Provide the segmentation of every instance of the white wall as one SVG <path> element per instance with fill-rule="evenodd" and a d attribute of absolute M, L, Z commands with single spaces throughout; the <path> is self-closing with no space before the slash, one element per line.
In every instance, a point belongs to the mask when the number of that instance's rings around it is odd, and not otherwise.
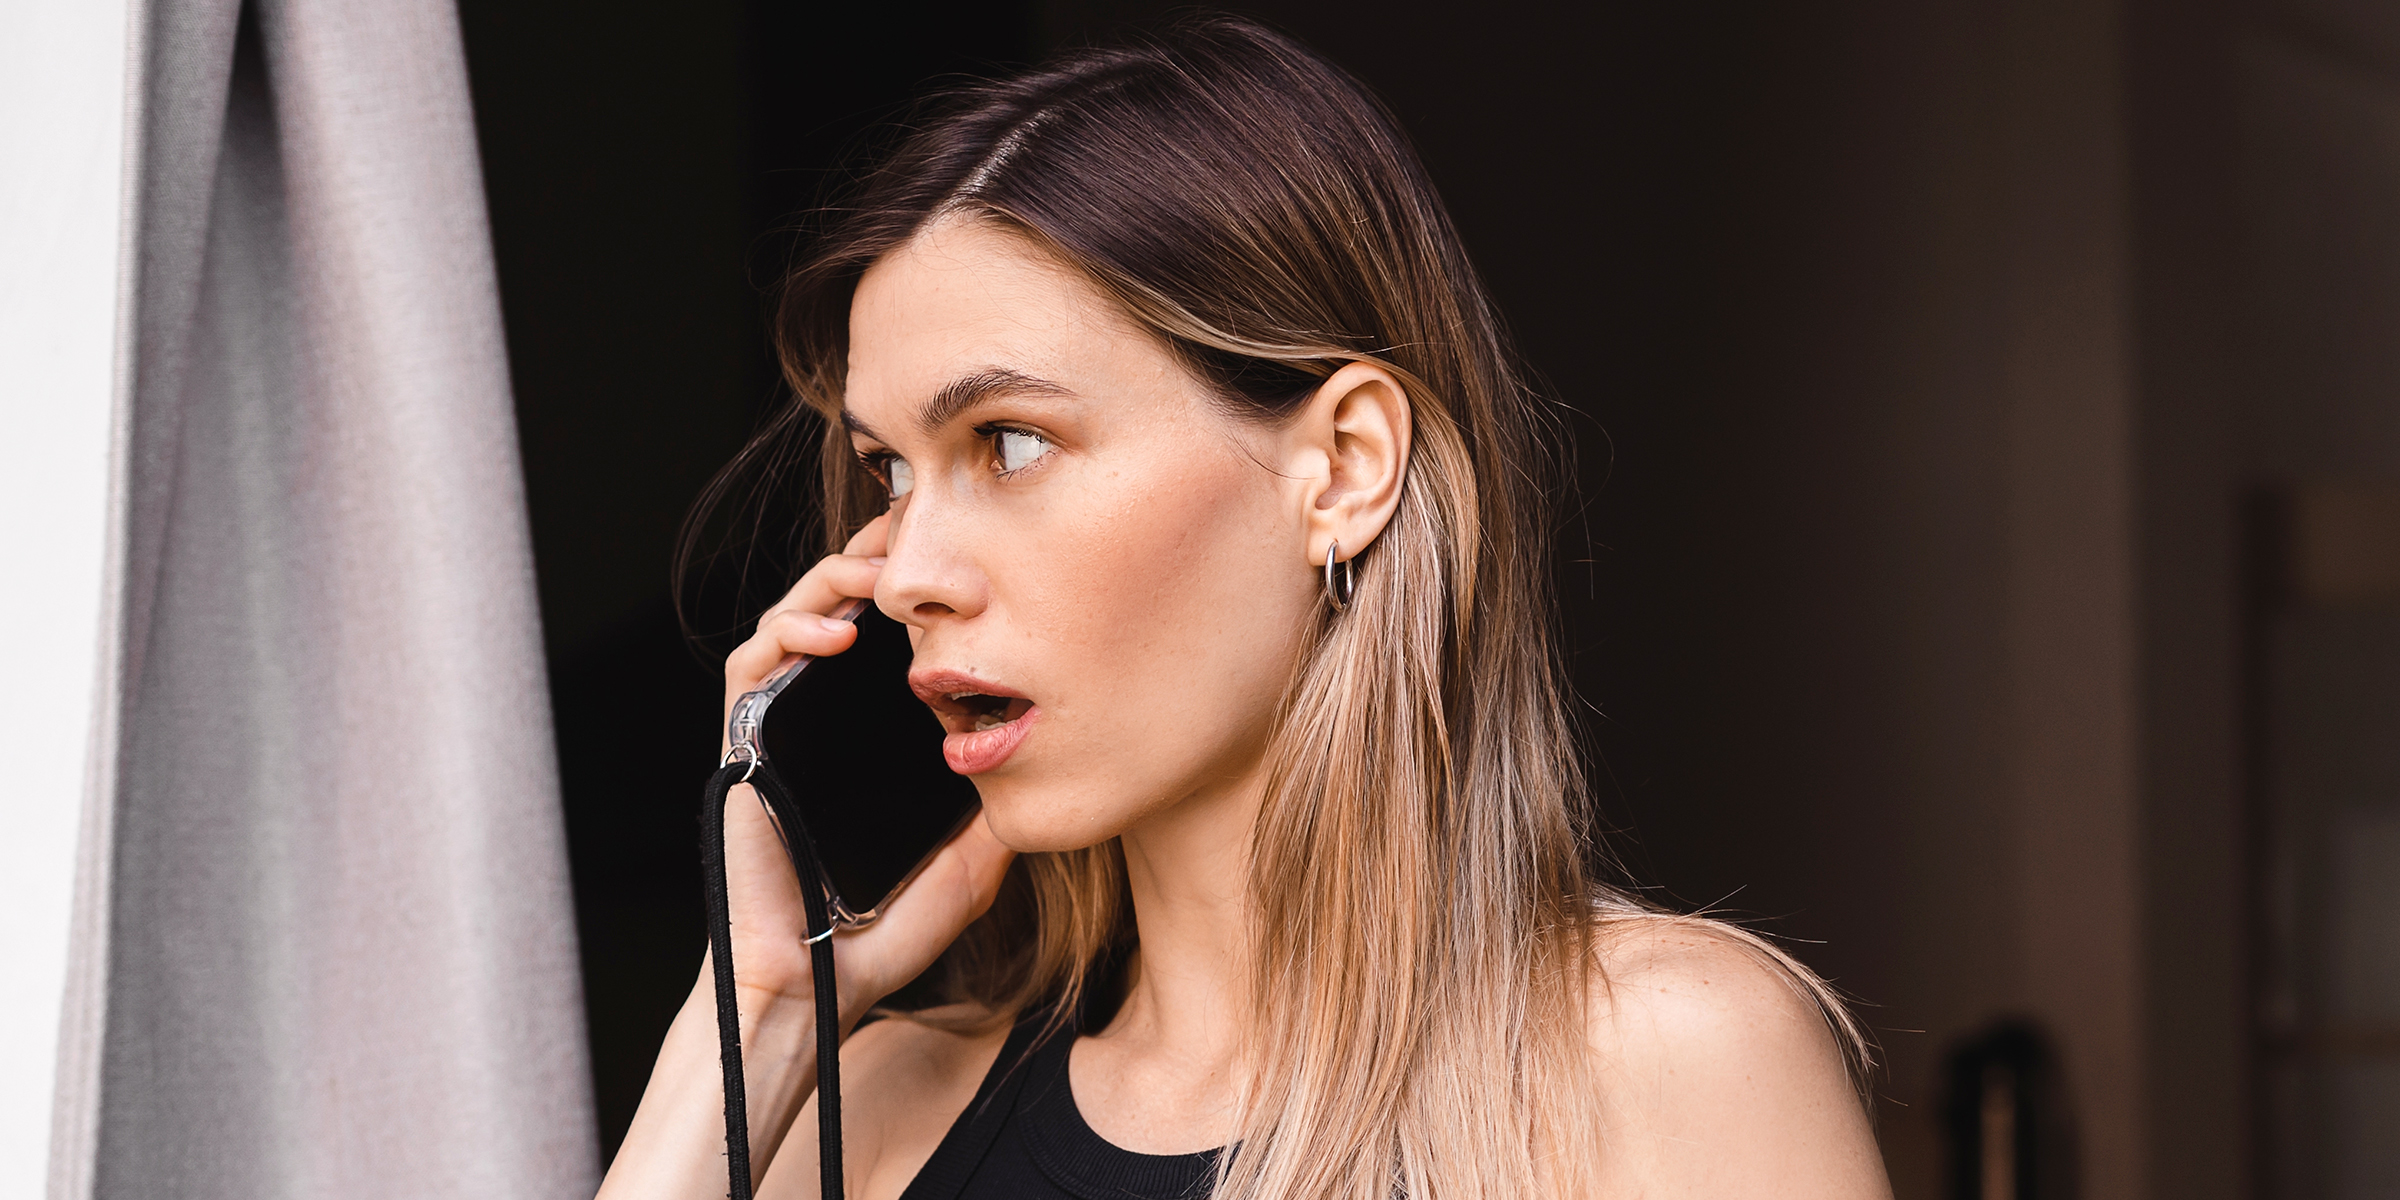
<path fill-rule="evenodd" d="M 71 890 L 97 667 L 113 403 L 127 50 L 127 0 L 5 0 L 0 3 L 0 964 L 0 1198 L 35 1197 L 45 1191 L 56 1046 L 67 958 Z"/>

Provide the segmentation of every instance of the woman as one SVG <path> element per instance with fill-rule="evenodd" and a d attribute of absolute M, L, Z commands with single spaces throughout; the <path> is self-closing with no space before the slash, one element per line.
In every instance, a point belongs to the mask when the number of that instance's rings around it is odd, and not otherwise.
<path fill-rule="evenodd" d="M 746 691 L 790 654 L 839 654 L 855 631 L 821 615 L 858 596 L 910 627 L 914 687 L 946 724 L 949 765 L 974 779 L 985 808 L 874 925 L 836 937 L 845 1023 L 946 955 L 952 1004 L 859 1027 L 845 1044 L 847 1188 L 860 1198 L 1053 1195 L 1290 1197 L 1625 1196 L 1873 1197 L 1888 1194 L 1855 1080 L 1864 1060 L 1855 1026 L 1820 982 L 1759 939 L 1718 923 L 1658 913 L 1599 883 L 1552 641 L 1546 537 L 1555 428 L 1524 380 L 1438 197 L 1390 116 L 1341 71 L 1275 33 L 1219 19 L 963 92 L 870 175 L 785 290 L 777 331 L 798 404 L 730 469 L 771 475 L 821 417 L 823 509 L 843 548 L 816 563 L 727 662 L 728 697 Z M 767 1197 L 814 1194 L 814 1138 L 790 1136 L 814 1077 L 811 984 L 792 874 L 758 807 L 738 791 L 726 814 L 754 1154 Z M 710 973 L 704 964 L 602 1195 L 720 1197 L 724 1165 Z"/>

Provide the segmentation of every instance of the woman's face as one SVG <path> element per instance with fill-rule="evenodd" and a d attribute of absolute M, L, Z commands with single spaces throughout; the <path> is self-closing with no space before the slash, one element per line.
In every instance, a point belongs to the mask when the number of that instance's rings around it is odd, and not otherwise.
<path fill-rule="evenodd" d="M 887 561 L 875 589 L 879 608 L 910 626 L 917 653 L 910 680 L 949 729 L 945 756 L 978 784 L 994 833 L 1019 851 L 1094 845 L 1192 797 L 1226 794 L 1258 764 L 1318 589 L 1307 546 L 1308 487 L 1275 467 L 1288 457 L 1277 429 L 1233 420 L 1166 350 L 1089 283 L 1011 234 L 981 220 L 951 219 L 935 225 L 867 271 L 852 302 L 845 416 L 856 448 L 894 491 Z"/>

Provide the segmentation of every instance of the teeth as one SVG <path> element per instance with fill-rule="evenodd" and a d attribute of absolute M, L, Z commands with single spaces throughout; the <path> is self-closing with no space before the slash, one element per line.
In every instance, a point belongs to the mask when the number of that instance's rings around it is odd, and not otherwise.
<path fill-rule="evenodd" d="M 1010 722 L 1018 702 L 1010 698 L 969 691 L 945 693 L 947 701 L 956 704 L 963 704 L 971 710 L 970 730 L 979 732 L 997 728 Z"/>

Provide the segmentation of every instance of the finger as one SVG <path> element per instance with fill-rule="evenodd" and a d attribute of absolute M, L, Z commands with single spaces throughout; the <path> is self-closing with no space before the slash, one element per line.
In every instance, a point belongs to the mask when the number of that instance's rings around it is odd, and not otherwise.
<path fill-rule="evenodd" d="M 787 610 L 763 619 L 757 632 L 727 657 L 728 703 L 743 692 L 753 689 L 788 658 L 797 655 L 817 657 L 842 653 L 856 641 L 856 626 L 849 621 L 808 611 Z"/>
<path fill-rule="evenodd" d="M 727 704 L 772 672 L 793 654 L 819 655 L 841 653 L 855 638 L 846 622 L 824 620 L 821 615 L 836 612 L 846 601 L 871 598 L 881 564 L 864 557 L 839 555 L 826 557 L 812 568 L 785 598 L 763 615 L 753 636 L 729 654 L 726 669 L 728 685 Z"/>
<path fill-rule="evenodd" d="M 990 827 L 987 814 L 979 811 L 973 820 L 945 845 L 929 868 L 949 862 L 952 869 L 961 872 L 956 893 L 966 898 L 967 906 L 962 925 L 981 916 L 995 900 L 1008 867 L 1017 853 L 1001 842 Z"/>
<path fill-rule="evenodd" d="M 787 611 L 830 612 L 847 599 L 871 599 L 882 566 L 865 555 L 828 555 L 811 567 L 786 595 L 768 609 L 762 620 Z"/>
<path fill-rule="evenodd" d="M 1015 853 L 991 832 L 987 819 L 979 813 L 889 905 L 883 917 L 855 935 L 856 947 L 849 952 L 860 958 L 862 981 L 886 981 L 895 985 L 915 976 L 977 918 L 991 907 Z"/>
<path fill-rule="evenodd" d="M 865 557 L 882 556 L 888 552 L 889 525 L 891 514 L 887 512 L 869 522 L 849 540 L 844 549 L 844 554 Z"/>

